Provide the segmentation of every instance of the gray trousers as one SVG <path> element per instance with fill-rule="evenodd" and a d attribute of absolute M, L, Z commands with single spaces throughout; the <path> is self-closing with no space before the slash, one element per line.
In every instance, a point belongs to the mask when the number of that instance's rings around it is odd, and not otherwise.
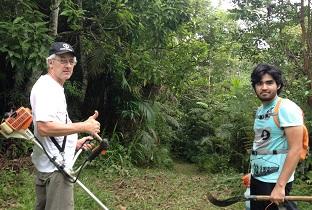
<path fill-rule="evenodd" d="M 35 180 L 36 198 L 35 210 L 74 210 L 73 184 L 66 180 L 64 176 L 58 171 L 53 172 L 49 173 L 39 172 L 37 171 Z"/>

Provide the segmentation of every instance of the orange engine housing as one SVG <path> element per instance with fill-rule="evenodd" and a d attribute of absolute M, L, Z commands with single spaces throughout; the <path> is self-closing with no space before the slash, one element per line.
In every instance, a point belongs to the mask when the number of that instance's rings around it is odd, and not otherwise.
<path fill-rule="evenodd" d="M 18 130 L 22 129 L 26 130 L 30 125 L 32 122 L 32 117 L 31 112 L 29 108 L 21 107 L 19 109 L 15 111 L 12 115 L 5 120 L 6 123 L 14 130 Z"/>

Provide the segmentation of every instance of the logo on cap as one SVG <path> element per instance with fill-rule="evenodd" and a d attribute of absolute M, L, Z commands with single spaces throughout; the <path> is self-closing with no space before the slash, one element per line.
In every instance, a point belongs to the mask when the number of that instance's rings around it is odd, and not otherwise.
<path fill-rule="evenodd" d="M 51 47 L 49 51 L 49 55 L 56 54 L 62 54 L 68 52 L 70 52 L 74 54 L 74 50 L 71 45 L 64 42 L 56 42 L 52 44 Z"/>
<path fill-rule="evenodd" d="M 72 51 L 72 49 L 70 49 L 70 45 L 65 43 L 63 44 L 63 48 L 60 48 L 60 50 L 67 50 Z"/>

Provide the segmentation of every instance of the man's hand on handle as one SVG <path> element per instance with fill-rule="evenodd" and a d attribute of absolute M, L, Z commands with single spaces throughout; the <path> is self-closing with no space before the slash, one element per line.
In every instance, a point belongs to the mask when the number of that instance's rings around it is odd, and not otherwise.
<path fill-rule="evenodd" d="M 88 142 L 85 141 L 89 141 L 93 140 L 93 137 L 91 136 L 87 136 L 85 137 L 84 137 L 78 140 L 76 146 L 76 150 L 80 149 L 80 148 L 84 150 L 91 150 L 93 148 L 93 144 L 91 144 Z"/>
<path fill-rule="evenodd" d="M 273 202 L 277 205 L 282 204 L 284 202 L 285 194 L 285 187 L 283 186 L 279 186 L 277 183 L 271 193 L 270 198 L 271 196 L 271 202 Z"/>

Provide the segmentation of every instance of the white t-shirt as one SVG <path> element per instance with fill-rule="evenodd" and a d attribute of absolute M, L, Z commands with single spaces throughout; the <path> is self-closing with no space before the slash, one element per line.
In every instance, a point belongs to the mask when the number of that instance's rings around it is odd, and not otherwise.
<path fill-rule="evenodd" d="M 63 160 L 59 150 L 54 144 L 49 137 L 43 137 L 38 134 L 37 127 L 37 122 L 40 121 L 47 122 L 51 121 L 65 123 L 67 117 L 67 124 L 72 123 L 68 116 L 66 100 L 64 92 L 64 88 L 49 75 L 41 76 L 34 85 L 31 91 L 30 99 L 32 111 L 34 127 L 34 134 L 37 138 L 42 144 L 51 157 L 57 157 L 57 160 Z M 32 161 L 38 171 L 43 172 L 52 172 L 58 170 L 53 164 L 48 158 L 46 154 L 37 146 L 33 146 Z M 72 168 L 75 151 L 78 136 L 77 134 L 67 135 L 67 138 L 64 153 L 65 164 L 65 168 L 69 169 Z M 62 136 L 58 137 L 54 136 L 61 148 L 62 146 L 64 137 Z"/>

